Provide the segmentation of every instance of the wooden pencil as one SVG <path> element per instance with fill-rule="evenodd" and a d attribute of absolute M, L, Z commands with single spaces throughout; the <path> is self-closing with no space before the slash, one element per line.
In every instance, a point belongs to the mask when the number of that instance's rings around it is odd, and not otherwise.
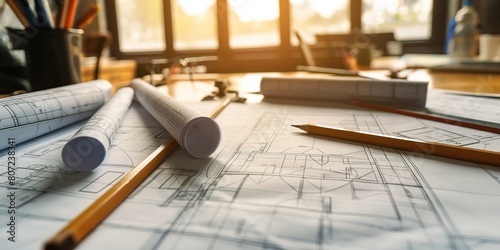
<path fill-rule="evenodd" d="M 94 19 L 100 9 L 100 5 L 94 4 L 75 22 L 75 28 L 80 29 L 82 29 Z"/>
<path fill-rule="evenodd" d="M 171 152 L 178 147 L 178 143 L 171 137 L 152 153 L 137 166 L 122 178 L 106 192 L 53 237 L 46 242 L 45 249 L 73 249 L 119 205 L 129 194 L 133 192 L 135 188 L 139 186 L 142 181 L 153 172 L 160 163 L 164 161 Z M 229 98 L 224 100 L 213 110 L 209 116 L 213 118 L 219 115 L 230 102 Z"/>
<path fill-rule="evenodd" d="M 64 29 L 65 27 L 65 23 L 67 19 L 68 10 L 69 6 L 69 0 L 62 0 L 60 5 L 59 8 L 58 12 L 56 16 L 56 20 L 55 24 L 58 29 Z"/>
<path fill-rule="evenodd" d="M 415 152 L 426 154 L 446 157 L 450 158 L 485 164 L 497 166 L 500 166 L 500 153 L 491 151 L 456 146 L 440 143 L 419 141 L 406 138 L 402 138 L 385 135 L 373 134 L 374 133 L 352 131 L 339 128 L 317 125 L 291 125 L 303 130 L 310 134 L 351 141 L 370 144 Z"/>
<path fill-rule="evenodd" d="M 400 114 L 408 116 L 440 122 L 464 127 L 471 128 L 484 131 L 496 133 L 500 133 L 500 128 L 493 127 L 464 121 L 457 120 L 430 114 L 408 110 L 390 107 L 373 103 L 357 100 L 349 102 L 356 106 L 377 110 L 387 112 Z"/>
<path fill-rule="evenodd" d="M 28 28 L 32 25 L 21 9 L 21 8 L 16 1 L 12 0 L 6 0 L 6 2 L 24 27 L 27 28 Z"/>
<path fill-rule="evenodd" d="M 66 15 L 65 16 L 65 20 L 63 20 L 63 26 L 66 30 L 67 29 L 73 28 L 73 25 L 75 21 L 75 17 L 76 11 L 78 4 L 78 0 L 68 0 L 67 7 L 65 10 L 67 11 Z"/>

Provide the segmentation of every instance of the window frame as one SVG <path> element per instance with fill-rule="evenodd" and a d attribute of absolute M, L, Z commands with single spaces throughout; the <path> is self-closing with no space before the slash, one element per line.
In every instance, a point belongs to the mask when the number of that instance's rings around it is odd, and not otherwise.
<path fill-rule="evenodd" d="M 290 14 L 290 7 L 289 0 L 279 0 L 280 10 L 279 29 L 281 44 L 275 47 L 252 48 L 246 49 L 230 49 L 229 42 L 228 23 L 227 16 L 220 13 L 228 13 L 227 0 L 216 0 L 217 8 L 217 18 L 219 47 L 214 50 L 177 51 L 173 49 L 173 35 L 171 26 L 172 20 L 171 9 L 171 1 L 163 1 L 163 13 L 164 11 L 166 49 L 162 51 L 142 52 L 123 52 L 119 50 L 119 35 L 114 35 L 110 47 L 110 55 L 118 59 L 135 59 L 138 63 L 138 75 L 148 74 L 148 66 L 153 59 L 164 58 L 181 58 L 195 56 L 218 56 L 219 61 L 207 63 L 207 67 L 210 72 L 238 72 L 293 71 L 297 65 L 303 63 L 299 47 L 291 45 Z M 448 15 L 448 1 L 433 0 L 433 6 L 431 36 L 429 40 L 403 41 L 403 53 L 443 53 Z M 112 34 L 117 34 L 118 28 L 115 0 L 107 0 L 105 6 L 108 29 Z M 350 14 L 351 18 L 351 30 L 361 29 L 361 12 L 362 0 L 351 0 Z M 380 39 L 386 39 L 387 36 L 381 35 Z"/>

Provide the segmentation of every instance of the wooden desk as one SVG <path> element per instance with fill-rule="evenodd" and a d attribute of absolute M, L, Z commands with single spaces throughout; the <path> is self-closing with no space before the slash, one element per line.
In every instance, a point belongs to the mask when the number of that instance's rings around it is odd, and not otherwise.
<path fill-rule="evenodd" d="M 199 101 L 204 97 L 218 91 L 218 90 L 215 86 L 215 80 L 226 80 L 229 84 L 227 90 L 232 91 L 238 91 L 241 96 L 247 98 L 247 102 L 258 102 L 262 100 L 262 96 L 259 94 L 260 88 L 260 81 L 263 76 L 297 75 L 310 75 L 310 73 L 302 72 L 259 72 L 255 73 L 221 73 L 199 74 L 195 74 L 191 77 L 187 74 L 172 74 L 167 80 L 165 86 L 161 86 L 160 89 L 164 89 L 167 88 L 167 93 L 177 99 L 189 101 Z"/>
<path fill-rule="evenodd" d="M 100 65 L 99 78 L 109 81 L 113 86 L 113 92 L 120 87 L 127 86 L 130 82 L 136 75 L 136 70 L 137 64 L 135 60 L 119 60 L 101 59 Z M 95 62 L 89 62 L 87 63 L 83 63 L 81 69 L 82 81 L 89 81 L 94 79 Z"/>
<path fill-rule="evenodd" d="M 191 82 L 188 74 L 178 74 L 170 76 L 167 81 L 168 93 L 177 98 L 187 100 L 201 100 L 203 97 L 218 89 L 214 85 L 214 81 L 218 79 L 224 79 L 230 82 L 229 90 L 235 90 L 239 91 L 241 96 L 247 97 L 251 102 L 263 99 L 255 94 L 260 91 L 260 80 L 262 76 L 268 76 L 291 75 L 302 76 L 306 75 L 313 76 L 327 76 L 329 75 L 303 72 L 267 72 L 263 73 L 242 73 L 220 74 L 195 74 Z M 424 69 L 413 70 L 409 75 L 409 80 L 414 80 L 429 81 L 429 88 L 453 90 L 470 92 L 475 93 L 496 93 L 500 94 L 500 74 L 453 73 L 447 72 L 434 72 Z"/>
<path fill-rule="evenodd" d="M 430 82 L 430 88 L 454 90 L 476 93 L 500 93 L 500 74 L 496 73 L 478 73 L 466 72 L 435 70 L 424 69 L 423 67 L 431 67 L 448 63 L 448 58 L 444 55 L 427 54 L 417 55 L 404 55 L 405 60 L 398 57 L 383 57 L 375 59 L 372 65 L 376 68 L 398 68 L 405 65 L 409 68 L 410 73 L 408 77 L 412 80 L 425 80 Z"/>
<path fill-rule="evenodd" d="M 436 88 L 443 89 L 464 91 L 468 92 L 477 93 L 500 93 L 500 74 L 469 73 L 460 73 L 438 72 L 430 72 L 426 70 L 425 74 L 430 78 L 431 88 Z M 418 74 L 423 74 L 421 73 L 415 72 Z"/>

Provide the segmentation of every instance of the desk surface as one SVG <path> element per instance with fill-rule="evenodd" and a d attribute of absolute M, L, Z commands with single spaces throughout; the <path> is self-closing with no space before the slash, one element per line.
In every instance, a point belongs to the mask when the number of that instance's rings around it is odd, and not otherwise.
<path fill-rule="evenodd" d="M 119 88 L 128 85 L 131 79 L 135 78 L 137 63 L 133 60 L 114 60 L 106 58 L 102 58 L 100 63 L 99 72 L 99 78 L 109 81 L 113 87 L 113 93 Z M 95 69 L 95 57 L 93 61 L 92 58 L 87 58 L 87 60 L 82 63 L 81 72 L 82 77 L 82 81 L 89 81 L 94 79 Z"/>
<path fill-rule="evenodd" d="M 500 152 L 500 135 L 403 116 L 350 108 L 262 103 L 253 105 L 235 103 L 229 106 L 216 118 L 224 134 L 217 152 L 207 159 L 194 159 L 180 149 L 167 158 L 101 225 L 82 242 L 78 249 L 115 248 L 122 249 L 361 249 L 500 249 L 500 233 L 496 228 L 499 223 L 500 171 L 495 167 L 368 145 L 306 135 L 290 125 L 305 123 L 315 123 L 379 133 L 395 134 L 409 138 L 438 140 Z M 16 162 L 15 217 L 8 217 L 7 206 L 12 200 L 7 178 L 15 173 L 7 170 L 10 155 L 3 155 L 0 161 L 4 173 L 0 188 L 4 212 L 0 214 L 0 230 L 8 233 L 10 222 L 16 225 L 18 242 L 8 242 L 6 233 L 0 243 L 23 249 L 40 249 L 41 244 L 94 200 L 153 151 L 168 137 L 159 123 L 138 104 L 133 106 L 120 125 L 104 163 L 90 173 L 79 174 L 68 170 L 62 165 L 60 148 L 79 128 L 78 124 L 34 141 L 32 147 L 20 144 L 15 153 Z M 177 75 L 162 89 L 180 98 L 198 100 L 201 96 L 214 90 L 213 79 L 225 78 L 234 83 L 231 87 L 251 96 L 258 88 L 260 74 L 197 75 L 192 83 L 186 75 Z M 198 111 L 217 102 L 196 102 Z M 498 87 L 496 80 L 484 82 L 491 89 Z"/>
<path fill-rule="evenodd" d="M 185 74 L 172 75 L 167 82 L 168 92 L 171 96 L 182 99 L 189 100 L 198 100 L 218 89 L 214 87 L 214 80 L 219 79 L 225 79 L 229 81 L 230 85 L 229 89 L 239 91 L 242 95 L 246 95 L 254 100 L 259 100 L 253 94 L 259 92 L 260 77 L 265 76 L 292 75 L 299 76 L 307 75 L 312 76 L 329 76 L 324 74 L 318 74 L 303 72 L 283 72 L 279 73 L 273 72 L 268 72 L 264 73 L 242 73 L 220 74 L 195 74 L 193 78 L 195 82 L 190 82 L 189 75 Z M 469 92 L 474 93 L 493 93 L 500 94 L 500 74 L 468 73 L 435 72 L 425 69 L 415 69 L 408 73 L 408 80 L 414 80 L 429 81 L 429 88 L 452 90 Z M 379 70 L 373 72 L 383 74 L 388 72 Z"/>

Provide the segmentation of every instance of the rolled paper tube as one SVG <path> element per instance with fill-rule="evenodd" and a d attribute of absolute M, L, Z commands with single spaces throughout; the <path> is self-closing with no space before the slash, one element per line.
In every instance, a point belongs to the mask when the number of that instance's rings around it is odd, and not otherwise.
<path fill-rule="evenodd" d="M 211 118 L 206 116 L 175 99 L 160 91 L 148 83 L 140 79 L 132 80 L 131 86 L 135 91 L 136 98 L 139 102 L 167 131 L 179 144 L 182 148 L 192 156 L 196 158 L 204 158 L 210 156 L 217 148 L 220 142 L 221 136 L 221 131 L 219 125 Z"/>
<path fill-rule="evenodd" d="M 68 167 L 76 171 L 83 172 L 91 171 L 100 165 L 105 159 L 107 151 L 111 145 L 112 139 L 121 121 L 128 110 L 133 99 L 134 93 L 133 89 L 126 87 L 118 90 L 116 94 L 90 118 L 64 146 L 61 155 L 64 162 Z"/>
<path fill-rule="evenodd" d="M 51 132 L 73 123 L 86 119 L 90 117 L 111 98 L 111 85 L 108 81 L 102 80 L 95 80 L 84 83 L 73 84 L 45 90 L 31 92 L 24 94 L 7 97 L 0 99 L 0 149 L 4 149 L 8 147 L 8 138 L 15 138 L 17 143 L 21 143 Z"/>

